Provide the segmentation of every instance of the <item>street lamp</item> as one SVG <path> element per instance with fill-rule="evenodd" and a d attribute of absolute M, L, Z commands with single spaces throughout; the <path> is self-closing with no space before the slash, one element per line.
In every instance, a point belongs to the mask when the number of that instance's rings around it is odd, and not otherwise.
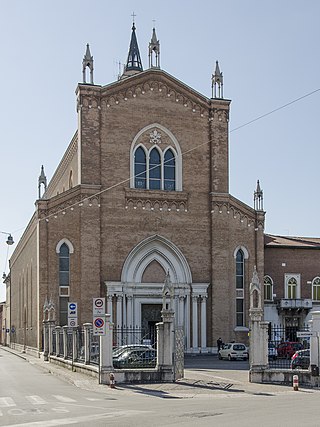
<path fill-rule="evenodd" d="M 6 232 L 0 231 L 0 233 L 8 235 L 6 242 L 9 246 L 13 245 L 14 243 L 14 242 L 13 238 L 11 234 Z"/>

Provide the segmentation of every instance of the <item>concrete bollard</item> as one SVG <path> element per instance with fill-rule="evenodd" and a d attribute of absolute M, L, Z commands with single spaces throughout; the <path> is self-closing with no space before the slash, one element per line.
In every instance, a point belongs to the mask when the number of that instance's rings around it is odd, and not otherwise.
<path fill-rule="evenodd" d="M 109 382 L 110 388 L 115 388 L 115 378 L 113 373 L 110 373 L 109 376 L 110 384 Z"/>
<path fill-rule="evenodd" d="M 293 375 L 293 389 L 294 391 L 298 391 L 299 387 L 299 380 L 298 375 Z"/>

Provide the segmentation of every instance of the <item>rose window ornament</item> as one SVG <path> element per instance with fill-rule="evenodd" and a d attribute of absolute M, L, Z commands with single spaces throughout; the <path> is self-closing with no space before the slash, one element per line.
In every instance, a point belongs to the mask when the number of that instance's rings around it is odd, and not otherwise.
<path fill-rule="evenodd" d="M 161 143 L 161 133 L 159 132 L 155 129 L 150 133 L 149 137 L 150 135 L 150 143 L 155 144 Z"/>

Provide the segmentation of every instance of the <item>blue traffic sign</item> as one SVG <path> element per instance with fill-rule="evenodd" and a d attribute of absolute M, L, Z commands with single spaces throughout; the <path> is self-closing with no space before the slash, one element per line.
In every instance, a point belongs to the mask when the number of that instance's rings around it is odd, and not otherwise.
<path fill-rule="evenodd" d="M 94 321 L 95 326 L 98 328 L 100 328 L 104 326 L 104 320 L 101 318 L 96 318 Z"/>
<path fill-rule="evenodd" d="M 74 303 L 70 303 L 69 306 L 70 310 L 75 310 L 76 308 L 76 304 Z"/>

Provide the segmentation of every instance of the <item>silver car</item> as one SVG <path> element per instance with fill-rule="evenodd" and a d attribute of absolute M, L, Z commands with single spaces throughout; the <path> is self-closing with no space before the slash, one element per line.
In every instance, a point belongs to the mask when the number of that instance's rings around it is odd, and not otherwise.
<path fill-rule="evenodd" d="M 238 360 L 247 360 L 248 358 L 248 354 L 247 347 L 242 343 L 226 343 L 220 351 L 219 350 L 218 357 L 219 359 Z"/>

